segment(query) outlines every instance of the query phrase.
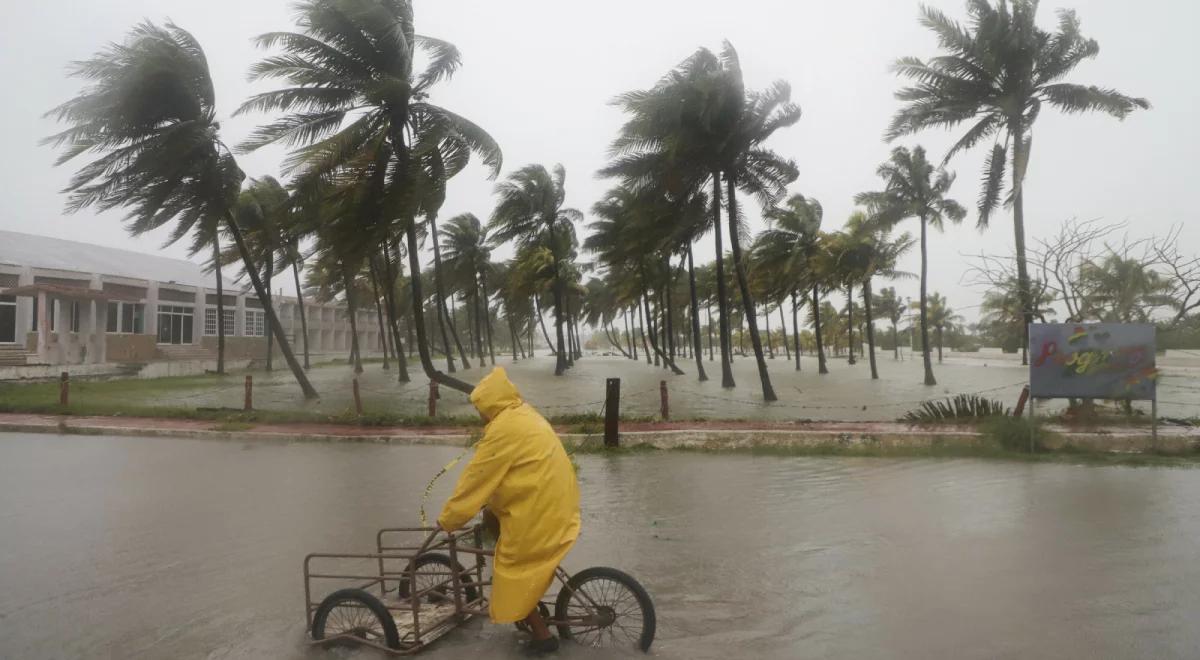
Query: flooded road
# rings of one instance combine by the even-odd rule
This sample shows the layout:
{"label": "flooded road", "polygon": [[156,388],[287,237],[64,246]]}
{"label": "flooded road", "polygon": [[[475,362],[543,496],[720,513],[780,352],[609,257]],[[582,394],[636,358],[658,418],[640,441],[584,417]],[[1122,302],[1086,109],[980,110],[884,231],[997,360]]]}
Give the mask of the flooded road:
{"label": "flooded road", "polygon": [[[654,658],[1191,658],[1200,644],[1200,473],[1185,469],[1103,468],[979,461],[753,457],[665,453],[616,457],[580,456],[584,533],[565,565],[574,570],[597,564],[619,567],[641,579],[655,599],[660,623]],[[224,442],[168,439],[0,435],[0,658],[277,658],[303,660],[374,659],[377,653],[311,649],[305,646],[301,559],[309,551],[370,551],[378,527],[413,523],[425,482],[459,450],[442,447]],[[473,621],[421,656],[435,659],[521,657],[512,629]],[[439,482],[430,507],[436,510],[453,485],[453,475]],[[613,657],[568,646],[560,658]]]}

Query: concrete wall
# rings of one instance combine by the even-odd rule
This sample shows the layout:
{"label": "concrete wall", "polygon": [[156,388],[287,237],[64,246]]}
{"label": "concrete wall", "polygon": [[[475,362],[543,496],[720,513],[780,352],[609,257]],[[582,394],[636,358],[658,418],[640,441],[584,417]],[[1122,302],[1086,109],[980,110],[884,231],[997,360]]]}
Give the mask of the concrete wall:
{"label": "concrete wall", "polygon": [[[107,361],[116,363],[127,362],[143,363],[152,361],[158,358],[158,350],[155,336],[144,334],[107,334],[106,338]],[[34,339],[36,343],[36,334],[33,334]]]}

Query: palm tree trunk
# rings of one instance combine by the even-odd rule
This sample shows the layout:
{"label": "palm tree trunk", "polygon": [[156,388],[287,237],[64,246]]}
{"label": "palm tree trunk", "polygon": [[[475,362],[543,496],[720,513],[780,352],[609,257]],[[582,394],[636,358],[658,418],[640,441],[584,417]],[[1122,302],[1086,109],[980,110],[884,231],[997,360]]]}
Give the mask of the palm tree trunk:
{"label": "palm tree trunk", "polygon": [[555,221],[553,218],[547,225],[554,270],[554,284],[553,288],[554,304],[554,319],[556,331],[556,357],[555,376],[561,376],[567,368],[567,357],[565,352],[563,326],[564,316],[563,303],[563,291],[558,252],[554,228]]}
{"label": "palm tree trunk", "polygon": [[493,333],[490,306],[488,302],[489,298],[487,288],[487,283],[485,274],[482,271],[479,275],[483,298],[483,306],[489,358],[491,365],[495,366],[495,352],[493,340]]}
{"label": "palm tree trunk", "polygon": [[480,367],[486,367],[486,361],[483,352],[483,331],[480,310],[480,304],[481,290],[478,284],[477,276],[473,278],[475,286],[475,293],[473,297],[475,347],[480,363]]}
{"label": "palm tree trunk", "polygon": [[626,342],[633,359],[638,361],[637,344],[634,340],[634,336],[630,325],[628,309],[622,309],[622,316],[624,320],[626,334]]}
{"label": "palm tree trunk", "polygon": [[[689,241],[686,247],[686,252],[689,283],[691,329],[693,353],[696,361],[698,372],[698,380],[702,382],[708,380],[703,364],[703,351],[701,343],[698,308],[698,304],[692,247]],[[710,351],[711,349],[711,333],[710,335]]]}
{"label": "palm tree trunk", "polygon": [[361,361],[362,357],[358,338],[357,325],[357,310],[355,298],[353,294],[353,283],[349,273],[349,269],[342,263],[341,267],[347,306],[351,331],[351,350],[353,358],[354,373],[361,374],[363,370]]}
{"label": "palm tree trunk", "polygon": [[383,355],[383,360],[382,369],[386,371],[390,369],[388,344],[384,324],[384,316],[382,306],[380,302],[380,295],[374,266],[370,263],[369,268],[369,278],[371,283],[374,303],[376,307],[380,341],[382,345]]}
{"label": "palm tree trunk", "polygon": [[410,271],[414,274],[410,279],[412,291],[413,307],[413,324],[416,334],[418,352],[423,369],[430,380],[467,394],[474,389],[472,385],[447,375],[437,370],[433,364],[426,335],[423,304],[424,298],[421,282],[415,217],[407,223],[406,234]]}
{"label": "palm tree trunk", "polygon": [[549,336],[544,323],[544,319],[537,300],[538,296],[535,295],[533,299],[538,324],[546,341],[548,347],[550,348],[552,355],[557,355],[557,351],[554,349],[554,345]]}
{"label": "palm tree trunk", "polygon": [[[265,260],[268,262],[265,266],[265,279],[264,283],[266,292],[266,299],[260,299],[263,305],[273,309],[272,293],[271,288],[272,284],[273,266],[273,255],[269,252]],[[267,328],[266,344],[267,348],[266,355],[266,371],[273,371],[273,336],[275,333],[272,328]],[[267,317],[266,323],[270,324],[274,321]],[[280,328],[280,333],[282,336],[282,328]]]}
{"label": "palm tree trunk", "polygon": [[665,328],[667,336],[667,351],[673,362],[677,358],[673,314],[673,303],[672,294],[674,286],[674,278],[669,259],[666,259],[667,273],[667,281],[664,293],[665,303],[665,318],[666,316]]}
{"label": "palm tree trunk", "polygon": [[[436,213],[426,213],[426,215],[434,256],[433,276],[435,288],[435,305],[437,321],[442,337],[442,341],[447,363],[447,368],[450,373],[456,372],[447,329],[447,322],[450,317],[449,311],[445,304],[445,295],[441,275],[440,244],[436,222]],[[469,363],[463,354],[464,369],[469,369]],[[462,355],[461,345],[456,334],[454,338],[460,349]]]}
{"label": "palm tree trunk", "polygon": [[713,214],[716,260],[717,300],[719,319],[719,332],[721,354],[722,388],[732,388],[736,386],[732,371],[730,360],[731,331],[729,321],[729,302],[724,275],[724,258],[722,242],[721,221],[721,199],[720,176],[715,170],[712,174],[713,192]]}
{"label": "palm tree trunk", "polygon": [[652,363],[652,353],[647,340],[646,323],[645,316],[642,311],[640,295],[637,301],[638,320],[642,346],[643,344],[643,353],[648,365]]}
{"label": "palm tree trunk", "polygon": [[894,320],[892,320],[893,335],[894,353],[894,360],[898,361],[900,355],[898,345],[898,335],[897,322]]}
{"label": "palm tree trunk", "polygon": [[213,243],[214,254],[213,261],[216,280],[217,302],[217,337],[218,347],[217,366],[216,370],[218,375],[225,375],[225,336],[223,282],[221,266],[221,258],[218,228],[214,228]]}
{"label": "palm tree trunk", "polygon": [[[1022,333],[1023,337],[1022,346],[1027,348],[1029,344],[1028,329],[1034,318],[1031,283],[1027,265],[1023,203],[1023,179],[1024,169],[1023,164],[1027,162],[1029,154],[1024,152],[1024,126],[1021,118],[1018,114],[1011,123],[1009,131],[1014,141],[1012,161],[1012,179],[1015,247],[1017,263],[1019,296],[1021,300],[1024,321]],[[1022,350],[1022,365],[1028,365],[1027,351]]]}
{"label": "palm tree trunk", "polygon": [[782,301],[777,306],[777,311],[779,312],[781,333],[782,337],[782,344],[786,352],[786,356],[789,361],[791,360],[791,350],[787,340],[786,323],[786,318],[782,309]]}
{"label": "palm tree trunk", "polygon": [[708,344],[708,358],[710,362],[714,359],[713,333],[711,309],[711,305],[710,301],[706,300],[706,317],[707,321],[706,325]]}
{"label": "palm tree trunk", "polygon": [[737,225],[736,182],[733,173],[727,171],[726,176],[728,213],[731,249],[733,254],[735,274],[741,294],[752,345],[757,363],[764,401],[774,401],[778,398],[771,383],[764,356],[762,344],[757,325],[756,310],[747,281],[746,270],[739,241]]}
{"label": "palm tree trunk", "polygon": [[932,386],[937,384],[933,373],[929,347],[927,303],[927,273],[928,269],[927,242],[927,222],[923,214],[920,218],[921,271],[920,278],[920,304],[921,346],[924,369],[924,385]]}
{"label": "palm tree trunk", "polygon": [[512,340],[512,354],[514,362],[519,361],[519,350],[520,343],[518,330],[515,324],[513,316],[506,303],[506,320],[509,327],[511,342]]}
{"label": "palm tree trunk", "polygon": [[812,292],[812,306],[814,321],[814,330],[818,363],[818,370],[819,374],[824,375],[829,373],[827,367],[823,344],[822,333],[820,319],[820,304],[819,287],[814,284]]}
{"label": "palm tree trunk", "polygon": [[[272,333],[276,333],[280,344],[280,349],[286,361],[302,390],[305,397],[309,399],[316,399],[318,395],[294,355],[288,342],[275,318],[275,312],[269,303],[264,310]],[[251,258],[241,231],[234,218],[232,212],[227,212],[225,218],[231,234],[242,258],[245,271],[251,279],[252,286],[260,300],[269,300],[266,289]]]}
{"label": "palm tree trunk", "polygon": [[[400,261],[398,240],[395,245],[396,259],[394,266],[389,250],[388,241],[384,240],[381,246],[383,262],[381,269],[385,279],[383,290],[384,303],[388,317],[388,325],[392,338],[394,353],[399,368],[398,382],[409,382],[410,378],[407,369],[407,359],[399,329],[399,312],[396,299],[396,284],[402,276],[403,269]],[[413,344],[410,334],[409,339],[410,357]],[[406,322],[406,332],[411,332],[411,324]]]}
{"label": "palm tree trunk", "polygon": [[847,308],[848,354],[848,364],[852,365],[856,364],[854,344],[853,299],[853,285],[849,283],[847,297]]}
{"label": "palm tree trunk", "polygon": [[611,330],[610,324],[604,323],[602,322],[603,329],[610,344],[619,350],[625,358],[630,358],[629,354],[617,339],[614,339]]}
{"label": "palm tree trunk", "polygon": [[938,352],[938,363],[942,365],[943,359],[943,331],[944,327],[942,325],[938,325],[936,329],[937,330]]}
{"label": "palm tree trunk", "polygon": [[684,372],[678,368],[667,354],[661,349],[657,339],[657,335],[658,329],[654,327],[653,317],[650,305],[650,296],[648,292],[643,296],[643,300],[647,317],[651,325],[650,330],[650,341],[655,357],[655,365],[659,365],[658,358],[661,357],[664,368],[669,368],[676,375],[684,375]]}
{"label": "palm tree trunk", "polygon": [[[460,360],[464,370],[470,369],[472,365],[465,350],[456,326],[455,318],[455,314],[457,310],[457,302],[456,295],[453,291],[449,297],[449,308],[445,310],[450,335],[454,340],[454,346],[457,347],[460,356]],[[446,303],[443,299],[442,304],[445,309]],[[469,328],[469,318],[467,327]]]}
{"label": "palm tree trunk", "polygon": [[775,355],[770,327],[770,322],[769,303],[764,305],[765,329],[766,341],[768,353],[770,359],[775,359]]}
{"label": "palm tree trunk", "polygon": [[866,321],[866,331],[868,350],[868,356],[871,372],[872,379],[879,380],[875,351],[875,342],[873,322],[872,297],[872,289],[869,277],[863,284],[863,290]]}
{"label": "palm tree trunk", "polygon": [[300,318],[302,335],[302,345],[305,370],[310,369],[310,355],[309,340],[307,330],[306,313],[299,273],[300,268],[299,263],[299,253],[298,246],[294,246],[293,251],[292,268],[295,286],[297,293],[297,306]]}
{"label": "palm tree trunk", "polygon": [[792,306],[793,336],[795,363],[795,369],[797,372],[801,371],[801,354],[800,335],[798,321],[798,310],[799,306],[796,291],[791,291]]}

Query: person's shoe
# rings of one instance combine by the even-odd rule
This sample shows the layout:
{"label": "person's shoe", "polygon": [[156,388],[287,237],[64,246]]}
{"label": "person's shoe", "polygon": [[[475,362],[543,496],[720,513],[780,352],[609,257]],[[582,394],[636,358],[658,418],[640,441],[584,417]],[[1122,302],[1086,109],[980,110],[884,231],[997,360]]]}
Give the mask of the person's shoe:
{"label": "person's shoe", "polygon": [[533,656],[540,656],[552,653],[557,652],[559,648],[559,641],[556,637],[552,636],[543,640],[530,639],[526,648],[527,653]]}

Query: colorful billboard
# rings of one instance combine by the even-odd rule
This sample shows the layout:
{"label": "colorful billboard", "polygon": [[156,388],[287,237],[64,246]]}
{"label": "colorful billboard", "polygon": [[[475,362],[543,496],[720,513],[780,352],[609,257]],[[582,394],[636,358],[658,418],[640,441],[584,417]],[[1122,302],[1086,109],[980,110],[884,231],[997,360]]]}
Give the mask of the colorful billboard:
{"label": "colorful billboard", "polygon": [[1039,398],[1086,398],[1128,400],[1154,400],[1158,373],[1155,364],[1155,326],[1147,324],[1084,323],[1080,324],[1030,324],[1029,329],[1030,353],[1030,395]]}

